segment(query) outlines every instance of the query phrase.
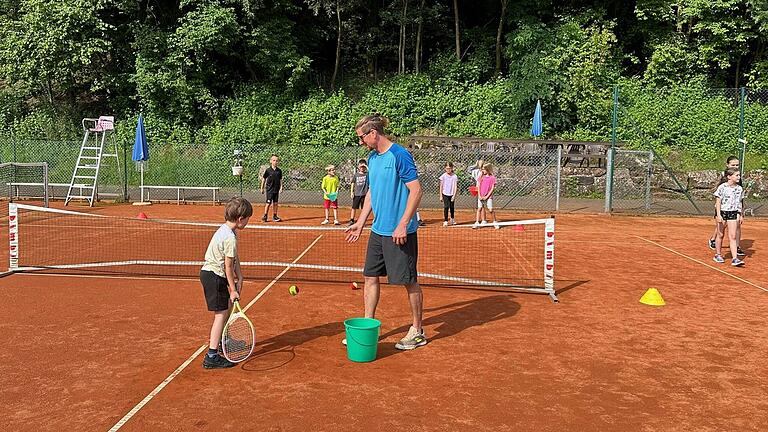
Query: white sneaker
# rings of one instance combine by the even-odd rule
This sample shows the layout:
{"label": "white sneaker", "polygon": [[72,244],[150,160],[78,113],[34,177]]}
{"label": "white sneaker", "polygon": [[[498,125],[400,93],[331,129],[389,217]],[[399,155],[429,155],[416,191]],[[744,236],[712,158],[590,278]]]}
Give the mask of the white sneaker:
{"label": "white sneaker", "polygon": [[337,220],[335,220],[334,223],[334,225],[340,225],[340,222]]}
{"label": "white sneaker", "polygon": [[446,227],[444,226],[448,226],[449,222],[448,224],[448,221],[444,221],[442,225],[442,226]]}
{"label": "white sneaker", "polygon": [[329,221],[330,220],[326,219],[322,221],[321,224],[321,225],[325,225],[329,224]]}
{"label": "white sneaker", "polygon": [[395,344],[395,348],[401,350],[411,350],[416,348],[427,344],[427,340],[423,328],[420,332],[411,326],[406,336],[402,338],[399,342]]}
{"label": "white sneaker", "polygon": [[496,222],[493,223],[495,229],[498,229],[496,230],[500,229],[500,225]]}
{"label": "white sneaker", "polygon": [[346,346],[347,344],[347,340],[348,339],[344,338],[341,343],[342,343],[342,345]]}
{"label": "white sneaker", "polygon": [[476,222],[472,225],[472,229],[476,229],[480,227],[480,224],[477,222]]}
{"label": "white sneaker", "polygon": [[487,225],[487,221],[485,220],[484,220],[479,224],[482,226],[483,226]]}
{"label": "white sneaker", "polygon": [[456,223],[455,219],[451,219],[450,224],[451,225],[456,225]]}

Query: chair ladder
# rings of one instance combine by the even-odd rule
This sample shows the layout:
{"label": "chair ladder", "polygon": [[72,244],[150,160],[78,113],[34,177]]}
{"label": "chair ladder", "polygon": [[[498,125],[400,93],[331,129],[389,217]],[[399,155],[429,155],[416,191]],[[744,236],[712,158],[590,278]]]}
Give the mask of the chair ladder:
{"label": "chair ladder", "polygon": [[[98,198],[98,179],[103,157],[114,157],[119,171],[119,159],[116,142],[113,138],[114,153],[104,153],[108,133],[114,129],[113,123],[115,118],[103,116],[98,119],[83,119],[84,136],[68,190],[65,205],[69,204],[72,199],[86,200],[91,207]],[[86,122],[94,122],[94,127],[87,127]]]}

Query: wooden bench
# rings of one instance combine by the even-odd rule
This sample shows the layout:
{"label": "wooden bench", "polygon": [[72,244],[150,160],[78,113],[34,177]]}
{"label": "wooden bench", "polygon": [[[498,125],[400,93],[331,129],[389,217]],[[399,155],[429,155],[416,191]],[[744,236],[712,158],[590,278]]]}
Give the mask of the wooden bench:
{"label": "wooden bench", "polygon": [[[214,205],[218,203],[217,196],[220,189],[219,187],[209,187],[187,186],[159,186],[145,185],[141,187],[141,201],[151,201],[150,192],[152,189],[159,190],[177,190],[177,204],[181,204],[183,202],[187,202],[184,192],[189,190],[208,191],[212,193],[212,202]],[[146,196],[144,191],[146,188]],[[192,203],[196,201],[188,201]]]}

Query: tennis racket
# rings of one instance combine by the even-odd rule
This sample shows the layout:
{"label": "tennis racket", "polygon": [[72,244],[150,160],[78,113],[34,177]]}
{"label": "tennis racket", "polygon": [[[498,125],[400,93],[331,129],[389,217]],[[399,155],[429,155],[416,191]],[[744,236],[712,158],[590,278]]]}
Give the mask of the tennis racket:
{"label": "tennis racket", "polygon": [[231,314],[223,330],[222,337],[222,352],[226,359],[234,363],[242,362],[250,356],[253,350],[254,346],[255,335],[253,326],[251,322],[242,310],[237,299],[234,299],[233,306]]}

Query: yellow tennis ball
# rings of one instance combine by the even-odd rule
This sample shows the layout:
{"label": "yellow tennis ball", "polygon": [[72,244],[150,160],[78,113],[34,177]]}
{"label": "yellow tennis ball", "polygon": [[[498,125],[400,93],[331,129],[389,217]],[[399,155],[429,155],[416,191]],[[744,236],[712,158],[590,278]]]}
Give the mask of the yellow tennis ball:
{"label": "yellow tennis ball", "polygon": [[298,286],[292,285],[289,288],[289,294],[293,296],[296,296],[299,292]]}

